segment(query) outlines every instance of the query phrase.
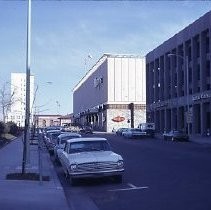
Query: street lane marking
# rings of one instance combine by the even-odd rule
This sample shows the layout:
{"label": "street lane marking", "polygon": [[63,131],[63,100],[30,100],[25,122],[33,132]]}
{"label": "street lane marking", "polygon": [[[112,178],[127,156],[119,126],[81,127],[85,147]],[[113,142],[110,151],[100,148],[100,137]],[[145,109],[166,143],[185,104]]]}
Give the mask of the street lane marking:
{"label": "street lane marking", "polygon": [[108,190],[109,191],[115,192],[120,191],[125,191],[138,190],[143,189],[147,189],[150,187],[146,186],[138,187],[130,183],[126,184],[131,188],[122,188],[118,189]]}
{"label": "street lane marking", "polygon": [[132,188],[138,188],[136,186],[130,183],[128,183],[128,186]]}

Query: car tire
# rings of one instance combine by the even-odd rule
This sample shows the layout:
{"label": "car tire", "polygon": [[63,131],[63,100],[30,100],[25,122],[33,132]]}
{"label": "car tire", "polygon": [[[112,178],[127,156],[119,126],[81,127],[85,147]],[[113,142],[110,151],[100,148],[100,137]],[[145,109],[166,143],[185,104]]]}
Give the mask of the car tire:
{"label": "car tire", "polygon": [[59,166],[61,166],[61,163],[58,157],[55,158],[55,163]]}
{"label": "car tire", "polygon": [[55,155],[54,154],[54,151],[53,150],[49,150],[50,157],[51,156]]}
{"label": "car tire", "polygon": [[70,181],[72,186],[76,186],[77,185],[77,181],[79,181],[75,178],[70,178]]}

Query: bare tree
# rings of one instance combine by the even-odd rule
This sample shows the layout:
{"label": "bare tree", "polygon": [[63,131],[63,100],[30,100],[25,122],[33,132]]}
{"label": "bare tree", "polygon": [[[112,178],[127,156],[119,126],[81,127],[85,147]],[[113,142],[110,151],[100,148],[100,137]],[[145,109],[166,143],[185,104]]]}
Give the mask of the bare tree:
{"label": "bare tree", "polygon": [[10,89],[8,87],[8,82],[7,82],[3,84],[2,88],[0,88],[0,108],[2,112],[3,121],[5,124],[7,114],[11,107],[15,102],[16,101],[14,95],[15,97],[15,88],[13,92],[10,92]]}

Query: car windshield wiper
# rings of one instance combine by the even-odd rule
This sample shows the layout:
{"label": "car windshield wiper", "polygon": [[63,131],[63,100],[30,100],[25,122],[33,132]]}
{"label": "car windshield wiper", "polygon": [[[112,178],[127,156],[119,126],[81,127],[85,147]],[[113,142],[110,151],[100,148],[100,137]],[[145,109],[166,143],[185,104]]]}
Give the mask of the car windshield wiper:
{"label": "car windshield wiper", "polygon": [[70,152],[71,153],[84,152],[86,150],[83,148],[78,148],[76,149],[71,149]]}
{"label": "car windshield wiper", "polygon": [[105,151],[103,149],[91,148],[91,151]]}

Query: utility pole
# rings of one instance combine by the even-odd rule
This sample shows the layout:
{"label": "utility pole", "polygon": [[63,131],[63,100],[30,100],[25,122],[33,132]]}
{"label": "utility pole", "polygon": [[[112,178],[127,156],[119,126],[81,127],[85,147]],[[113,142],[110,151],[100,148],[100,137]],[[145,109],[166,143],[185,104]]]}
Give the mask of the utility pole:
{"label": "utility pole", "polygon": [[27,40],[26,59],[26,92],[25,119],[24,138],[23,154],[22,167],[22,174],[24,174],[26,170],[26,163],[29,163],[29,154],[30,150],[29,145],[30,147],[29,140],[29,133],[30,115],[30,61],[31,43],[31,0],[28,0],[28,5],[27,24]]}
{"label": "utility pole", "polygon": [[131,128],[134,128],[134,103],[130,103],[129,106],[130,111],[131,115],[131,122],[130,120],[131,124]]}

